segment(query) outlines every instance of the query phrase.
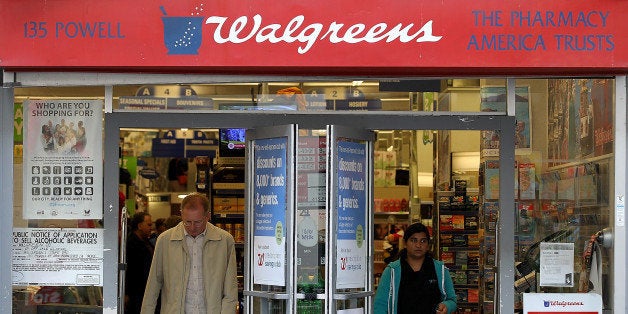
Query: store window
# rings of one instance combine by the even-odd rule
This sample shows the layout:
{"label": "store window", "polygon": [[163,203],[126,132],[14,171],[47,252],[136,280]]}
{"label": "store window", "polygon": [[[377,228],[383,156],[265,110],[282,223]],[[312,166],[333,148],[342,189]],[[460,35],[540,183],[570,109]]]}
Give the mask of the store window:
{"label": "store window", "polygon": [[[515,248],[517,276],[515,287],[517,292],[593,292],[603,296],[605,308],[608,308],[612,287],[613,251],[608,240],[612,224],[611,216],[614,175],[614,80],[602,78],[559,78],[555,79],[516,79],[516,107],[517,123],[515,140],[516,154],[516,217]],[[488,174],[491,165],[485,164],[485,181],[490,181]],[[529,109],[518,109],[529,102]],[[484,206],[490,216],[488,209],[493,206]]]}
{"label": "store window", "polygon": [[37,90],[18,90],[15,104],[14,165],[13,197],[14,201],[12,255],[13,304],[14,311],[26,313],[79,311],[87,313],[96,313],[102,310],[103,292],[103,246],[104,240],[102,177],[103,179],[102,158],[103,154],[102,141],[103,101],[93,94],[86,94],[84,88],[50,90],[45,88]]}
{"label": "store window", "polygon": [[[230,162],[243,162],[243,151],[228,151],[220,145],[222,138],[238,148],[237,110],[276,110],[315,111],[329,110],[406,111],[433,111],[506,114],[507,91],[505,79],[401,80],[325,81],[151,85],[117,85],[113,87],[113,109],[117,112],[156,109],[172,114],[172,109],[234,110],[233,129],[194,129],[120,129],[120,164],[131,180],[120,180],[123,203],[131,212],[152,212],[153,223],[177,213],[180,194],[198,189],[210,192],[209,182],[224,182],[223,188],[212,191],[214,224],[231,232],[239,243],[243,238],[243,173],[236,167],[221,167],[214,158],[223,156]],[[601,78],[517,79],[514,93],[516,126],[515,143],[515,229],[516,303],[520,309],[523,292],[594,292],[604,296],[605,308],[610,306],[612,251],[605,240],[612,225],[611,209],[614,192],[614,79]],[[62,208],[81,205],[73,200],[52,199],[57,192],[64,197],[64,187],[72,187],[71,194],[102,194],[102,175],[94,175],[76,140],[82,133],[101,134],[105,87],[24,87],[15,89],[15,122],[38,136],[29,139],[16,128],[14,152],[14,263],[20,270],[14,278],[14,309],[52,308],[97,308],[102,305],[102,282],[92,283],[102,265],[97,262],[102,256],[97,239],[102,238],[103,220],[88,209],[59,218]],[[499,193],[499,149],[500,133],[493,130],[460,130],[458,126],[444,126],[439,130],[414,129],[397,131],[394,125],[382,125],[376,132],[374,171],[374,284],[390,253],[386,251],[387,236],[418,220],[432,228],[434,239],[433,255],[448,262],[458,288],[460,308],[491,312],[495,305],[496,228],[502,205]],[[305,275],[298,280],[298,293],[322,293],[321,254],[324,238],[318,236],[310,264],[300,265]],[[23,118],[44,101],[58,109],[72,103],[83,115],[40,116],[38,120]],[[77,267],[74,262],[93,261],[92,268],[73,277],[71,283],[67,276],[39,281],[60,267]],[[325,214],[317,208],[303,211],[301,218],[319,227]],[[63,129],[74,134],[74,144],[62,153],[58,141]],[[161,143],[195,143],[180,150],[167,150]],[[57,139],[57,152],[48,152],[44,146],[49,129],[53,145]],[[324,309],[324,303],[311,300],[298,305],[309,309]],[[102,156],[102,145],[85,156],[95,160]],[[318,133],[311,133],[311,145],[320,145]],[[30,155],[34,148],[26,145],[40,145],[40,156]],[[184,175],[169,176],[170,169],[183,169]],[[41,201],[45,209],[41,219],[35,205]],[[320,183],[318,169],[307,176]],[[59,239],[70,239],[78,244],[54,243]],[[102,137],[87,140],[87,144],[102,143]],[[85,115],[85,106],[91,107],[96,115]],[[473,255],[462,249],[465,244],[473,248]],[[238,254],[239,267],[243,259],[241,248]],[[52,205],[60,209],[54,215]],[[553,260],[546,253],[557,255]],[[243,271],[238,272],[242,283]]]}

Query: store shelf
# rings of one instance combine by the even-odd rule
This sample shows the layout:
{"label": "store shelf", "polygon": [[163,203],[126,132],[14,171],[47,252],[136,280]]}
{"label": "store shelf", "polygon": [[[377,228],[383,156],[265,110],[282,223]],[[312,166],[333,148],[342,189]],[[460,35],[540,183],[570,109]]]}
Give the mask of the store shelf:
{"label": "store shelf", "polygon": [[244,213],[214,213],[212,217],[214,218],[221,219],[236,219],[243,220],[244,218]]}
{"label": "store shelf", "polygon": [[453,235],[457,234],[468,235],[473,235],[478,233],[478,230],[442,230],[438,232],[441,234],[449,234]]}
{"label": "store shelf", "polygon": [[[448,265],[450,266],[446,266],[451,270],[460,271],[478,271],[480,270],[479,267],[471,267],[456,265]],[[458,287],[458,285],[454,284],[455,287]],[[476,284],[474,287],[478,287]]]}
{"label": "store shelf", "polygon": [[479,247],[464,247],[452,246],[448,246],[446,247],[441,247],[441,250],[447,252],[455,252],[462,251],[460,252],[469,251],[478,251],[479,249]]}
{"label": "store shelf", "polygon": [[374,215],[377,216],[405,216],[409,215],[409,212],[407,211],[401,211],[397,212],[374,212]]}
{"label": "store shelf", "polygon": [[396,198],[401,199],[406,198],[404,199],[409,200],[410,190],[409,186],[399,186],[379,187],[375,186],[374,189],[374,198]]}
{"label": "store shelf", "polygon": [[[436,229],[438,258],[447,265],[454,280],[454,288],[463,298],[458,303],[460,307],[472,313],[479,313],[480,309],[479,298],[480,259],[479,232],[479,209],[477,203],[477,197],[468,197],[472,195],[477,195],[477,189],[473,189],[466,194],[458,194],[453,191],[436,191],[436,212],[434,225],[439,227]],[[479,302],[468,302],[466,298],[472,294]]]}
{"label": "store shelf", "polygon": [[473,216],[477,216],[478,214],[478,210],[476,209],[474,210],[441,210],[440,209],[439,214],[444,215],[456,215]]}

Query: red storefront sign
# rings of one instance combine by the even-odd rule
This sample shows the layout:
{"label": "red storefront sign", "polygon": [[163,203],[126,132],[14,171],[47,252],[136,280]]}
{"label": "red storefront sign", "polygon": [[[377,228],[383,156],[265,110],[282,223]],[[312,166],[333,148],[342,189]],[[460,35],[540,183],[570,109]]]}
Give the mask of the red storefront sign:
{"label": "red storefront sign", "polygon": [[353,73],[531,73],[538,72],[625,73],[628,68],[628,29],[625,25],[628,14],[628,2],[621,0],[592,1],[554,0],[505,1],[501,0],[466,1],[462,0],[412,1],[367,0],[359,2],[345,0],[297,1],[166,0],[34,1],[0,1],[0,68],[17,68],[153,69],[163,71],[184,70],[225,70],[233,72],[328,72],[349,70]]}

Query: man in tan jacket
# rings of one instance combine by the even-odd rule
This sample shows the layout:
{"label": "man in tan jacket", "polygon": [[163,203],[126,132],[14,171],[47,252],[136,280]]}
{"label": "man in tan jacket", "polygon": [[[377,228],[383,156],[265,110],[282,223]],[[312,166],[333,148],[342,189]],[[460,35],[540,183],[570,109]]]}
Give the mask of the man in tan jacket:
{"label": "man in tan jacket", "polygon": [[141,310],[141,314],[154,314],[158,298],[161,291],[161,313],[165,314],[182,313],[235,313],[238,300],[237,276],[234,240],[229,233],[207,222],[209,215],[209,202],[206,196],[200,193],[192,193],[182,200],[181,207],[182,222],[161,234],[157,241]]}

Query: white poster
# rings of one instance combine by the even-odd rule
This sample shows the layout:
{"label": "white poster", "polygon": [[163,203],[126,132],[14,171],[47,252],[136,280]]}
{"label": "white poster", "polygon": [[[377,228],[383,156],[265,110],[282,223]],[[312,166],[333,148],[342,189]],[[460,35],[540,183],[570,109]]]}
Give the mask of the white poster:
{"label": "white poster", "polygon": [[286,258],[285,249],[285,237],[283,237],[279,240],[271,237],[261,236],[254,236],[254,243],[253,256],[254,262],[253,269],[254,279],[254,283],[257,284],[281,286],[285,286],[285,262]]}
{"label": "white poster", "polygon": [[355,308],[353,309],[338,310],[337,312],[339,314],[363,314],[364,312],[364,308]]}
{"label": "white poster", "polygon": [[364,288],[366,277],[366,267],[367,261],[364,250],[364,244],[362,247],[358,247],[358,241],[354,240],[337,240],[337,255],[336,268],[337,274],[336,289],[360,288]]}
{"label": "white poster", "polygon": [[103,286],[103,229],[57,228],[13,228],[12,258],[12,277],[13,285],[32,285],[65,286],[88,285]]}
{"label": "white poster", "polygon": [[573,287],[574,283],[574,243],[556,243],[542,242],[540,245],[540,286],[567,287]]}
{"label": "white poster", "polygon": [[102,142],[102,100],[29,100],[24,103],[25,134],[23,179],[24,183],[23,196],[24,200],[23,219],[102,219],[102,182],[103,168],[102,157],[103,153]]}

